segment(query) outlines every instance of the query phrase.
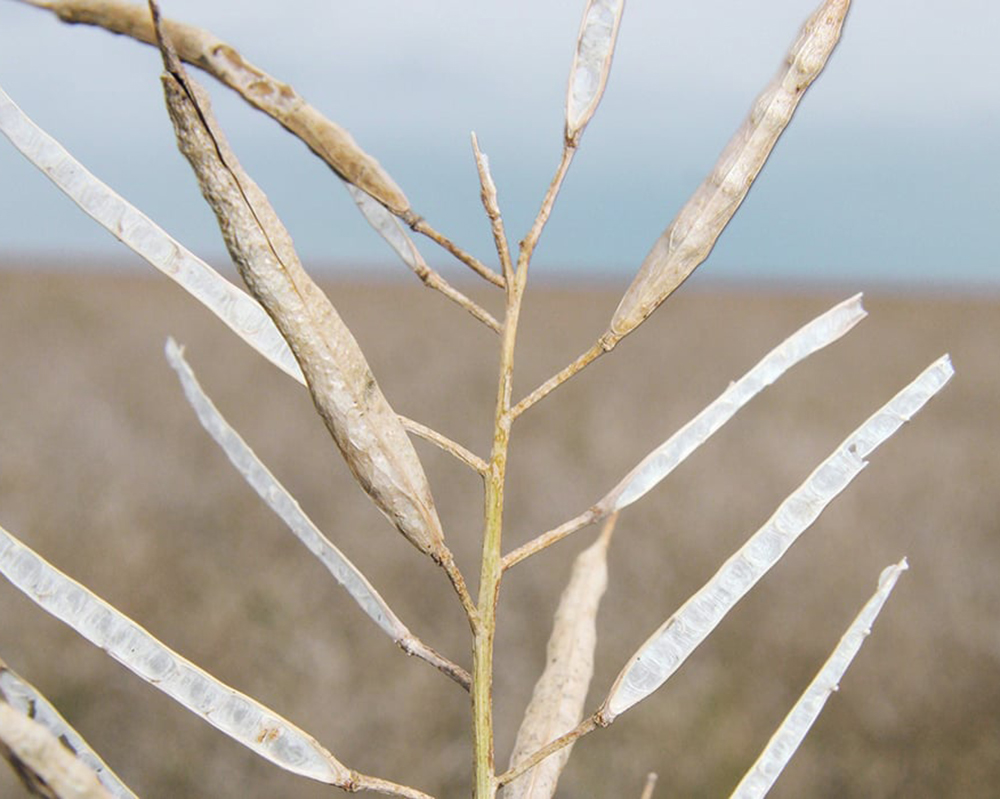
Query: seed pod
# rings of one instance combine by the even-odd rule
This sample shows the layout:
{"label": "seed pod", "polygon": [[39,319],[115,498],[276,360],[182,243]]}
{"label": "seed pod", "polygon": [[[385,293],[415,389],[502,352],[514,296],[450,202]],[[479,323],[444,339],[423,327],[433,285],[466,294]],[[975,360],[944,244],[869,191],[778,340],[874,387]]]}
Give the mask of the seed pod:
{"label": "seed pod", "polygon": [[759,799],[766,795],[789,762],[818,717],[830,695],[838,689],[843,677],[871,630],[872,626],[888,599],[899,577],[909,567],[905,556],[900,562],[883,570],[878,581],[878,588],[853,621],[824,665],[778,728],[757,760],[731,794],[731,799]]}
{"label": "seed pod", "polygon": [[289,344],[305,376],[316,407],[358,482],[381,510],[414,546],[440,562],[448,556],[430,489],[418,457],[402,425],[380,389],[356,341],[327,297],[302,268],[290,237],[261,190],[243,170],[213,118],[206,94],[186,75],[176,55],[165,44],[164,59],[167,69],[162,78],[168,107],[180,149],[192,166],[204,196],[216,214],[227,248],[251,294],[263,305]]}
{"label": "seed pod", "polygon": [[785,65],[757,99],[747,119],[729,142],[712,171],[653,246],[619,305],[602,340],[605,348],[610,348],[648,317],[708,256],[718,238],[744,199],[782,132],[787,127],[804,92],[821,72],[838,41],[850,0],[826,0],[807,21],[787,57]]}
{"label": "seed pod", "polygon": [[14,709],[5,702],[0,701],[0,756],[8,761],[30,794],[45,799],[113,799],[94,773],[75,756],[52,732],[29,716]]}
{"label": "seed pod", "polygon": [[[289,85],[275,78],[244,59],[237,50],[211,33],[194,26],[163,19],[162,25],[182,60],[197,66],[237,92],[251,105],[270,116],[299,138],[343,179],[365,191],[395,213],[405,218],[413,217],[413,213],[405,194],[376,160],[359,146],[348,131],[330,120],[308,103]],[[150,15],[145,5],[107,0],[55,0],[47,5],[63,22],[93,25],[155,46],[157,41]]]}
{"label": "seed pod", "polygon": [[[0,658],[0,706],[6,704],[23,716],[47,730],[62,752],[72,757],[73,761],[91,771],[103,787],[106,793],[95,794],[110,799],[136,799],[135,794],[130,790],[48,700],[37,689],[14,672]],[[1,733],[0,739],[7,739]],[[45,782],[52,784],[51,778]]]}
{"label": "seed pod", "polygon": [[619,674],[599,712],[604,722],[608,723],[659,688],[680,666],[731,610],[784,555],[798,538],[867,465],[866,457],[896,432],[948,383],[954,373],[949,357],[945,355],[926,368],[920,375],[860,426],[782,503],[768,521],[729,558],[701,589],[696,592],[636,651]]}
{"label": "seed pod", "polygon": [[0,526],[0,573],[40,607],[62,621],[146,681],[216,728],[265,759],[290,772],[332,785],[350,785],[355,775],[311,736],[266,706],[225,684],[165,645],[133,620],[52,565]]}
{"label": "seed pod", "polygon": [[624,0],[588,0],[578,36],[576,51],[571,69],[567,98],[565,137],[567,141],[576,144],[596,110],[607,82],[620,23],[625,4]]}
{"label": "seed pod", "polygon": [[[593,672],[596,643],[596,615],[607,584],[607,549],[616,516],[608,520],[598,540],[578,556],[574,563],[570,580],[562,594],[547,647],[546,667],[538,681],[518,732],[510,763],[512,767],[545,745],[574,728],[580,720]],[[505,786],[503,799],[547,799],[554,795],[560,774],[569,758],[572,746],[566,746]]]}

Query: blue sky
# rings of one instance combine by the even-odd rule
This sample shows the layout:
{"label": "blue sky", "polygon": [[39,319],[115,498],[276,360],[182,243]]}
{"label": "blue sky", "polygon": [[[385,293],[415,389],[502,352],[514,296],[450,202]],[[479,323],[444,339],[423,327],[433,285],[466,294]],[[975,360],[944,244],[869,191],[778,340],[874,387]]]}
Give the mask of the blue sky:
{"label": "blue sky", "polygon": [[[698,276],[819,283],[1000,286],[1000,261],[994,241],[1000,222],[1000,70],[995,61],[1000,5],[992,0],[855,0],[841,45],[804,101],[753,190]],[[451,237],[489,261],[493,246],[481,208],[468,135],[474,129],[492,165],[510,236],[515,243],[530,223],[559,156],[566,82],[583,2],[555,0],[401,2],[306,0],[220,2],[163,0],[164,14],[210,29],[347,128],[402,186],[417,211]],[[809,0],[701,1],[629,0],[605,101],[590,126],[536,260],[536,276],[628,277],[712,164],[776,69],[814,3]],[[159,58],[152,49],[95,29],[65,26],[44,12],[5,0],[0,3],[0,83],[20,106],[89,168],[195,251],[209,258],[223,257],[217,230],[173,141],[159,91]],[[206,77],[218,115],[243,163],[270,196],[309,265],[343,269],[391,262],[392,254],[359,216],[337,180],[295,140]],[[15,255],[43,253],[67,263],[119,258],[124,248],[92,223],[0,138],[0,263]],[[452,275],[464,274],[427,242],[417,241],[426,258]]]}

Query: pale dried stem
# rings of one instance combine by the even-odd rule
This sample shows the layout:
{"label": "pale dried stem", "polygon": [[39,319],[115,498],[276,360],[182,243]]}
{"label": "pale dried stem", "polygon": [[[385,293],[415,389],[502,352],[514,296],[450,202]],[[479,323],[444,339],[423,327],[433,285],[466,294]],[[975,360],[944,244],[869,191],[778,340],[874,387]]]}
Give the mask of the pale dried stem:
{"label": "pale dried stem", "polygon": [[[166,20],[164,24],[181,60],[203,69],[238,94],[253,107],[271,117],[303,142],[341,178],[367,192],[413,229],[429,238],[494,285],[503,286],[503,279],[468,253],[438,232],[413,211],[404,193],[377,161],[360,147],[349,133],[308,103],[289,85],[275,78],[244,59],[238,51],[208,31],[182,23]],[[73,24],[89,24],[155,46],[156,40],[150,18],[144,6],[112,0],[54,0],[50,2],[18,0],[27,4],[54,12],[62,21]]]}
{"label": "pale dried stem", "polygon": [[528,395],[518,402],[512,410],[512,414],[515,419],[533,405],[542,399],[559,386],[574,376],[599,357],[610,350],[612,346],[606,346],[601,340],[594,345],[561,371],[551,377]]}
{"label": "pale dried stem", "polygon": [[[529,263],[542,232],[550,217],[554,204],[577,149],[575,144],[567,140],[564,144],[559,165],[546,193],[532,226],[528,233],[521,242],[517,268],[519,273],[526,272]],[[523,289],[524,278],[521,279]]]}
{"label": "pale dried stem", "polygon": [[427,287],[438,291],[467,311],[478,320],[483,323],[496,333],[500,333],[502,329],[501,325],[495,317],[466,295],[454,287],[437,272],[423,262],[424,269],[414,271]]}
{"label": "pale dried stem", "polygon": [[456,563],[450,550],[446,550],[440,562],[458,597],[466,614],[471,628],[474,634],[481,626],[480,615],[462,574]]}
{"label": "pale dried stem", "polygon": [[574,518],[551,530],[538,536],[534,539],[507,554],[502,561],[502,568],[506,570],[527,558],[554,544],[575,532],[601,519],[607,514],[595,506]]}
{"label": "pale dried stem", "polygon": [[652,799],[654,790],[659,776],[654,772],[650,772],[647,776],[643,790],[640,799]]}
{"label": "pale dried stem", "polygon": [[605,727],[609,724],[603,720],[599,711],[581,721],[574,729],[544,746],[508,770],[497,776],[496,781],[498,787],[502,787],[523,774],[551,755],[576,741],[599,727]]}
{"label": "pale dried stem", "polygon": [[456,245],[448,238],[436,230],[424,219],[420,217],[403,218],[414,232],[420,233],[446,250],[458,260],[470,268],[480,276],[497,287],[504,288],[505,284],[504,278],[470,254]]}
{"label": "pale dried stem", "polygon": [[512,283],[514,278],[513,267],[504,224],[499,206],[496,187],[490,171],[488,159],[480,150],[476,134],[472,132],[471,137],[481,188],[481,200],[490,222],[495,245],[501,264],[505,279],[508,284]]}
{"label": "pale dried stem", "polygon": [[437,431],[423,424],[399,414],[399,419],[407,431],[428,441],[454,457],[481,475],[485,475],[488,469],[488,464],[480,457],[463,446]]}
{"label": "pale dried stem", "polygon": [[467,691],[471,691],[471,676],[469,672],[424,643],[414,635],[395,642],[406,654],[417,657],[432,665]]}
{"label": "pale dried stem", "polygon": [[432,796],[416,789],[378,778],[360,774],[356,774],[354,784],[345,790],[351,793],[364,790],[391,796],[397,796],[406,799],[435,799]]}

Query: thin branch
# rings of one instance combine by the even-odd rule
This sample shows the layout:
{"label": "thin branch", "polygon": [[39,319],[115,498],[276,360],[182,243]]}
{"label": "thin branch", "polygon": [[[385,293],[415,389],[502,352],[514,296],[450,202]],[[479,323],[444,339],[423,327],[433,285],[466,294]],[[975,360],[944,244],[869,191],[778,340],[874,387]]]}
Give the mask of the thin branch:
{"label": "thin branch", "polygon": [[[445,571],[464,609],[471,628],[474,634],[480,628],[481,620],[479,611],[469,591],[463,575],[455,562],[451,551],[446,549],[444,555],[440,562],[441,566]],[[471,685],[471,676],[469,680]]]}
{"label": "thin branch", "polygon": [[507,554],[502,560],[502,567],[505,571],[525,559],[556,543],[564,538],[588,525],[597,521],[607,515],[595,506],[574,518],[551,530],[538,536],[534,539]]}
{"label": "thin branch", "polygon": [[386,795],[402,797],[406,799],[434,799],[433,797],[421,791],[407,786],[403,786],[386,780],[361,774],[355,773],[354,784],[345,790],[351,793],[364,790]]}
{"label": "thin branch", "polygon": [[535,766],[543,760],[599,727],[605,727],[609,725],[598,711],[586,718],[572,730],[542,747],[534,753],[500,775],[496,779],[496,785],[500,787],[509,783]]}
{"label": "thin branch", "polygon": [[[289,85],[273,77],[246,60],[237,50],[208,31],[186,24],[165,19],[164,25],[182,60],[207,72],[238,94],[253,107],[269,116],[302,141],[342,179],[362,189],[415,230],[427,236],[490,282],[502,288],[502,278],[434,229],[413,211],[405,194],[380,164],[357,144],[350,133],[309,104]],[[30,5],[54,12],[63,22],[96,26],[154,46],[156,41],[150,18],[144,6],[112,0],[53,0],[47,3],[36,0],[18,0]]]}
{"label": "thin branch", "polygon": [[481,200],[490,222],[496,248],[501,264],[505,280],[508,284],[512,283],[514,278],[513,267],[504,224],[498,202],[496,186],[491,175],[487,156],[480,150],[476,134],[472,132],[471,137],[481,188]]}
{"label": "thin branch", "polygon": [[565,140],[559,164],[529,232],[521,242],[517,268],[519,273],[526,272],[529,263],[542,232],[550,217],[554,204],[577,149],[576,144],[569,140]]}
{"label": "thin branch", "polygon": [[654,772],[647,773],[647,775],[644,787],[640,799],[652,799],[654,790],[659,776]]}
{"label": "thin branch", "polygon": [[437,431],[405,416],[399,415],[399,419],[407,431],[428,441],[454,457],[481,475],[485,475],[488,470],[488,464],[480,457],[463,446]]}
{"label": "thin branch", "polygon": [[613,346],[606,346],[603,340],[596,343],[573,362],[558,373],[554,375],[517,403],[512,410],[512,415],[515,419],[530,407],[535,404],[606,352],[610,351]]}
{"label": "thin branch", "polygon": [[345,183],[348,191],[364,217],[376,232],[383,238],[406,265],[429,287],[437,290],[467,310],[476,318],[499,334],[501,325],[491,315],[472,300],[449,284],[443,277],[429,266],[406,232],[399,219],[390,212],[387,208],[361,189],[349,183]]}
{"label": "thin branch", "polygon": [[406,217],[401,217],[414,231],[428,238],[440,246],[480,276],[497,287],[504,288],[505,284],[504,278],[470,254],[456,245],[448,238],[432,227],[424,218],[413,215]]}

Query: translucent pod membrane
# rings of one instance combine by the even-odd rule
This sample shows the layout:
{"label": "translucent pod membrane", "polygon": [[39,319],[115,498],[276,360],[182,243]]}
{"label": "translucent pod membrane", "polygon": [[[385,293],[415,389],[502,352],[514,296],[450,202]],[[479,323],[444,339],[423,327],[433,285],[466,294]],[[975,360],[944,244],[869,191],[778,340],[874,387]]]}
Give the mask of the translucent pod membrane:
{"label": "translucent pod membrane", "polygon": [[829,658],[776,731],[757,760],[731,795],[736,799],[758,799],[765,796],[792,757],[818,717],[830,695],[839,688],[840,681],[860,649],[901,574],[909,567],[905,559],[884,569],[880,577],[877,590],[852,623]]}
{"label": "translucent pod membrane", "polygon": [[55,708],[35,687],[23,679],[0,661],[0,697],[13,708],[41,725],[76,757],[80,762],[94,773],[107,792],[116,799],[136,799],[135,795]]}
{"label": "translucent pod membrane", "polygon": [[319,529],[305,513],[294,498],[267,468],[231,425],[224,418],[200,386],[192,370],[183,357],[183,352],[173,339],[167,339],[166,354],[168,361],[178,374],[185,394],[203,427],[223,450],[233,465],[270,508],[279,516],[296,536],[323,564],[340,585],[344,587],[365,614],[408,653],[420,657],[446,673],[465,687],[469,687],[470,678],[466,672],[427,646],[411,633],[360,571]]}
{"label": "translucent pod membrane", "polygon": [[33,122],[0,87],[0,129],[17,149],[87,214],[142,258],[176,282],[211,311],[242,339],[266,358],[301,383],[305,381],[298,364],[284,339],[260,304],[205,263],[90,172],[56,141]]}
{"label": "translucent pod membrane", "polygon": [[730,384],[726,390],[689,422],[647,456],[611,491],[596,505],[603,514],[624,508],[639,499],[654,487],[727,422],[756,395],[779,378],[790,368],[814,353],[841,338],[866,316],[859,294],[839,304],[810,322],[784,341],[738,380]]}
{"label": "translucent pod membrane", "polygon": [[118,610],[54,567],[4,529],[0,527],[0,573],[42,608],[68,625],[145,680],[218,729],[264,758],[289,771],[325,783],[342,786],[351,784],[351,772],[309,735],[262,704],[226,685],[172,650]]}
{"label": "translucent pod membrane", "polygon": [[586,7],[578,36],[577,47],[571,69],[567,99],[566,128],[566,140],[576,143],[595,111],[603,94],[610,71],[617,35],[624,7],[624,0],[590,0]]}
{"label": "translucent pod membrane", "polygon": [[427,267],[409,236],[398,219],[381,204],[366,192],[347,182],[346,187],[352,198],[366,220],[410,269],[419,274],[427,270]]}
{"label": "translucent pod membrane", "polygon": [[812,524],[829,502],[842,492],[866,465],[865,457],[894,433],[946,384],[954,373],[947,354],[933,364],[853,433],[779,507],[772,517],[720,568],[718,572],[649,638],[632,657],[616,679],[601,709],[604,719],[609,722],[660,687],[715,628],[729,611],[786,552],[804,530]]}

